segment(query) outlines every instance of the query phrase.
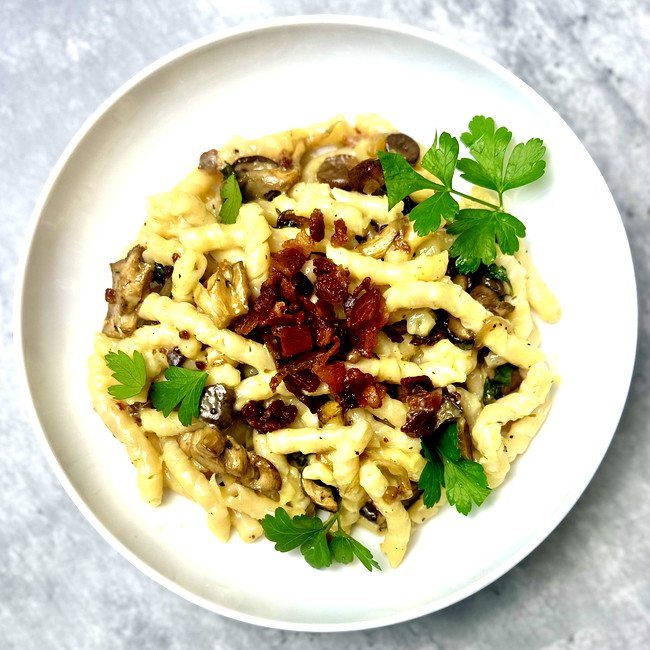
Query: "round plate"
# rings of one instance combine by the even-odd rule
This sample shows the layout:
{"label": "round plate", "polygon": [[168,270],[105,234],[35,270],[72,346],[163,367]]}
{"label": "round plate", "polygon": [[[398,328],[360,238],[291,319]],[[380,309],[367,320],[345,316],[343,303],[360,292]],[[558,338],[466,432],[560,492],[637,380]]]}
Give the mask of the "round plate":
{"label": "round plate", "polygon": [[[575,135],[545,101],[508,71],[463,46],[424,31],[390,23],[356,18],[317,17],[284,20],[229,32],[193,43],[147,68],[110,98],[87,122],[55,167],[36,209],[18,283],[16,337],[44,447],[58,477],[76,504],[102,535],[138,568],[176,593],[215,612],[257,624],[297,630],[351,630],[398,622],[435,611],[470,595],[496,579],[533,550],[563,518],[586,487],[608,447],[626,398],[636,346],[636,292],[629,248],[615,204],[597,168]],[[519,141],[541,136],[548,148],[548,170],[541,182],[511,193],[508,205],[528,227],[527,241],[537,266],[564,306],[562,322],[543,329],[544,347],[562,378],[549,419],[525,455],[516,462],[505,483],[467,518],[448,508],[415,532],[403,565],[392,571],[379,551],[379,539],[361,530],[359,537],[383,564],[384,571],[369,573],[359,564],[315,571],[296,552],[279,555],[265,539],[247,546],[235,536],[224,546],[211,535],[200,507],[170,493],[157,510],[139,501],[135,472],[122,448],[92,411],[86,388],[86,361],[105,312],[104,288],[110,284],[109,266],[136,235],[145,216],[145,196],[170,189],[195,165],[201,152],[219,146],[235,133],[251,138],[328,119],[341,112],[352,118],[359,113],[376,112],[421,142],[430,143],[438,130],[460,135],[474,114],[490,115],[511,129]],[[603,358],[602,296],[617,295],[616,353]],[[594,409],[595,379],[602,377],[605,362],[608,381],[607,408]],[[617,272],[605,272],[604,255]]]}

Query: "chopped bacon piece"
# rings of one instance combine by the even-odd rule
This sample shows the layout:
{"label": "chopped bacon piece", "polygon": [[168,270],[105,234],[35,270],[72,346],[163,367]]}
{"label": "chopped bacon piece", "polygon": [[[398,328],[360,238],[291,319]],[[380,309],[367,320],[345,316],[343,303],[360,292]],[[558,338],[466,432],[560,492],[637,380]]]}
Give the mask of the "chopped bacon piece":
{"label": "chopped bacon piece", "polygon": [[406,419],[406,423],[401,427],[401,431],[412,437],[420,437],[432,433],[435,429],[437,425],[437,413],[442,402],[442,391],[436,391],[413,394],[406,398],[406,402],[409,408]]}
{"label": "chopped bacon piece", "polygon": [[257,314],[253,312],[248,313],[236,318],[231,322],[230,327],[233,331],[243,336],[250,334],[259,324],[259,318]]}
{"label": "chopped bacon piece", "polygon": [[316,391],[320,385],[320,379],[312,370],[305,370],[294,374],[291,378],[293,383],[301,390],[308,393],[312,393]]}
{"label": "chopped bacon piece", "polygon": [[336,264],[330,259],[321,257],[313,260],[314,271],[316,278],[315,291],[317,296],[330,303],[344,302],[348,296],[349,272]]}
{"label": "chopped bacon piece", "polygon": [[342,390],[346,375],[346,369],[343,363],[337,361],[337,363],[326,365],[316,369],[315,372],[320,379],[322,381],[328,385],[333,394],[339,394]]}
{"label": "chopped bacon piece", "polygon": [[[306,259],[310,256],[314,249],[314,242],[312,238],[303,231],[300,231],[294,239],[289,240],[283,243],[282,250],[295,249],[300,251]],[[274,257],[280,253],[277,253],[271,257]]]}
{"label": "chopped bacon piece", "polygon": [[279,338],[282,350],[282,357],[289,357],[309,351],[313,348],[313,341],[311,331],[309,327],[302,325],[281,325],[272,327],[272,333]]}
{"label": "chopped bacon piece", "polygon": [[404,390],[407,397],[412,395],[430,392],[434,390],[433,384],[430,378],[424,374],[420,376],[408,377],[402,379],[400,383]]}
{"label": "chopped bacon piece", "polygon": [[296,406],[285,404],[281,399],[272,401],[266,408],[263,401],[248,401],[241,411],[242,416],[245,421],[256,430],[261,433],[266,433],[287,427],[296,418],[298,411]]}
{"label": "chopped bacon piece", "polygon": [[380,408],[387,389],[378,382],[377,378],[356,368],[346,369],[343,363],[338,362],[330,365],[323,366],[315,371],[321,380],[328,384],[337,401],[341,404],[344,411],[358,407]]}
{"label": "chopped bacon piece", "polygon": [[331,238],[331,243],[333,247],[341,247],[345,246],[348,242],[348,238],[347,227],[343,219],[336,219],[334,222],[334,232]]}
{"label": "chopped bacon piece", "polygon": [[364,356],[368,357],[372,356],[372,352],[377,343],[379,331],[383,328],[388,319],[388,313],[383,296],[377,287],[372,287],[355,300],[348,317],[348,325],[350,332],[350,339],[355,350]]}
{"label": "chopped bacon piece", "polygon": [[288,277],[292,276],[300,270],[308,258],[297,248],[288,247],[290,248],[284,248],[274,255],[271,263],[273,269],[280,271],[283,275]]}
{"label": "chopped bacon piece", "polygon": [[309,227],[310,235],[314,242],[319,242],[323,240],[325,232],[324,218],[321,209],[315,208],[310,216]]}

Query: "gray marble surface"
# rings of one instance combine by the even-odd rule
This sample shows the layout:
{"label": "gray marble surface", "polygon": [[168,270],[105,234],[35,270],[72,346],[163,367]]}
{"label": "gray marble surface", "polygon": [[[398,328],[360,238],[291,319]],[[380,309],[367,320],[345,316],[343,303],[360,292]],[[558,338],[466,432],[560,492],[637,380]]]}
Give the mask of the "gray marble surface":
{"label": "gray marble surface", "polygon": [[[0,319],[2,326],[0,349],[1,438],[0,479],[0,648],[269,648],[484,649],[491,648],[622,649],[650,647],[650,426],[650,356],[647,342],[650,271],[650,3],[645,0],[537,0],[517,3],[513,0],[383,0],[351,2],[179,0],[93,2],[89,0],[1,0],[0,7]],[[610,450],[589,488],[557,530],[532,554],[489,588],[445,610],[408,623],[371,631],[331,635],[305,634],[258,628],[217,616],[182,600],[145,577],[106,544],[75,508],[48,466],[21,405],[13,367],[11,324],[15,270],[28,218],[49,171],[71,137],[102,100],[144,66],[173,49],[207,33],[264,18],[311,13],[344,13],[389,18],[435,31],[467,43],[505,65],[545,97],[579,135],[606,178],[620,210],[631,242],[638,282],[641,326],[636,368],[628,404]],[[606,376],[592,379],[600,408],[607,408]],[[605,306],[604,336],[615,336],[615,304]],[[578,269],[585,282],[608,269]]]}

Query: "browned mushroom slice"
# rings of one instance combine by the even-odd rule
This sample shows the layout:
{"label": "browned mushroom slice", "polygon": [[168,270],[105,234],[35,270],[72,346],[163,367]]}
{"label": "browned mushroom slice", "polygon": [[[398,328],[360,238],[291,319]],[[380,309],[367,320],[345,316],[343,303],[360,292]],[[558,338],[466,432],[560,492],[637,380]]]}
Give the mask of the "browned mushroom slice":
{"label": "browned mushroom slice", "polygon": [[302,478],[302,482],[303,488],[314,504],[322,508],[331,512],[336,512],[338,508],[338,504],[333,491],[332,487],[310,479]]}
{"label": "browned mushroom slice", "polygon": [[402,133],[394,133],[386,137],[386,151],[402,154],[409,164],[414,165],[418,160],[420,156],[420,148],[417,142],[409,136]]}
{"label": "browned mushroom slice", "polygon": [[248,278],[242,261],[231,264],[223,261],[217,266],[214,273],[208,280],[205,287],[201,284],[197,285],[194,294],[194,298],[197,305],[202,311],[210,315],[216,326],[221,329],[227,327],[234,318],[248,312],[248,305],[250,293]]}
{"label": "browned mushroom slice", "polygon": [[233,167],[245,201],[250,201],[258,199],[265,199],[269,200],[280,193],[288,191],[300,178],[300,171],[296,168],[283,169],[277,162],[264,156],[255,155],[240,158],[234,162]]}
{"label": "browned mushroom slice", "polygon": [[232,422],[233,406],[235,399],[235,394],[233,390],[223,384],[218,383],[206,387],[203,392],[200,403],[199,410],[199,419],[210,424],[223,428],[227,428]]}
{"label": "browned mushroom slice", "polygon": [[351,189],[369,195],[382,193],[385,183],[382,166],[378,159],[367,159],[362,161],[350,170],[350,176]]}
{"label": "browned mushroom slice", "polygon": [[200,157],[198,168],[212,174],[218,174],[224,166],[224,164],[219,155],[218,151],[214,148],[203,153]]}
{"label": "browned mushroom slice", "polygon": [[460,319],[450,314],[447,319],[447,328],[450,334],[456,339],[462,343],[468,343],[474,341],[474,333],[470,330],[464,327]]}
{"label": "browned mushroom slice", "polygon": [[460,453],[462,458],[472,461],[473,459],[473,445],[469,427],[464,417],[460,417],[458,420],[458,440]]}
{"label": "browned mushroom slice", "polygon": [[143,261],[142,256],[145,249],[141,246],[135,246],[125,258],[110,265],[112,273],[112,289],[107,290],[108,309],[103,330],[104,334],[114,338],[123,338],[130,335],[135,331],[138,321],[137,308],[142,301],[150,291],[150,285],[153,275],[154,266]]}
{"label": "browned mushroom slice", "polygon": [[386,253],[397,236],[399,232],[391,225],[387,225],[380,233],[379,235],[365,242],[357,247],[355,251],[367,256],[379,259],[383,257]]}
{"label": "browned mushroom slice", "polygon": [[354,156],[346,154],[340,154],[326,158],[317,171],[317,180],[321,183],[325,183],[332,187],[347,190],[351,190],[351,185],[349,173],[352,168],[358,163],[358,159]]}
{"label": "browned mushroom slice", "polygon": [[207,471],[221,477],[226,475],[235,478],[243,485],[252,489],[260,491],[272,498],[277,498],[277,493],[281,487],[282,481],[277,469],[270,461],[247,450],[232,437],[223,433],[215,427],[207,426],[192,432],[185,432],[179,435],[178,440],[181,449]]}
{"label": "browned mushroom slice", "polygon": [[491,312],[499,316],[504,317],[511,313],[515,307],[512,304],[502,300],[499,297],[494,291],[484,284],[480,284],[470,291],[470,295],[485,308]]}

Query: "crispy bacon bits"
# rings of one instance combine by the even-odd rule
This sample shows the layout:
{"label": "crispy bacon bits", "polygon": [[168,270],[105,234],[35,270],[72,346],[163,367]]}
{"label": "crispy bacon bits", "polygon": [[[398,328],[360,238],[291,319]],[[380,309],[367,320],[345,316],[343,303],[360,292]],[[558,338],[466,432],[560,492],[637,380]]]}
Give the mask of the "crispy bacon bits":
{"label": "crispy bacon bits", "polygon": [[377,378],[356,368],[346,368],[343,363],[338,362],[318,368],[315,372],[323,382],[327,383],[337,400],[341,405],[344,411],[354,408],[361,407],[379,408],[386,394],[386,388],[378,382]]}
{"label": "crispy bacon bits", "polygon": [[334,232],[331,238],[331,243],[333,247],[343,247],[348,244],[349,239],[346,225],[343,219],[336,219],[334,222]]}
{"label": "crispy bacon bits", "polygon": [[450,391],[447,387],[440,389],[434,389],[431,379],[426,376],[403,378],[401,384],[408,410],[405,425],[400,429],[412,437],[419,437],[433,433],[444,422],[457,419],[462,415],[462,409],[457,393]]}
{"label": "crispy bacon bits", "polygon": [[256,430],[261,433],[266,433],[287,427],[293,422],[297,415],[298,411],[296,406],[285,404],[282,400],[278,399],[273,401],[266,407],[263,401],[250,401],[245,404],[241,412],[243,419]]}
{"label": "crispy bacon bits", "polygon": [[[283,380],[287,389],[311,409],[317,408],[324,398],[313,395],[322,380],[328,384],[334,397],[344,410],[362,406],[379,407],[387,390],[376,378],[357,369],[347,369],[343,363],[350,355],[371,357],[380,331],[387,322],[387,312],[382,293],[367,278],[350,293],[350,273],[326,257],[315,256],[313,262],[314,284],[301,270],[313,252],[316,242],[324,233],[324,220],[320,210],[314,210],[309,221],[309,235],[304,229],[293,239],[285,241],[280,251],[272,254],[268,279],[264,282],[250,312],[232,321],[230,327],[238,333],[264,343],[275,360],[277,372],[270,382],[271,389],[275,391]],[[278,217],[287,221],[295,218],[294,214],[283,213]]]}
{"label": "crispy bacon bits", "polygon": [[325,232],[324,218],[321,210],[317,208],[313,210],[313,211],[310,217],[309,224],[309,229],[310,235],[314,242],[319,242],[323,240]]}

